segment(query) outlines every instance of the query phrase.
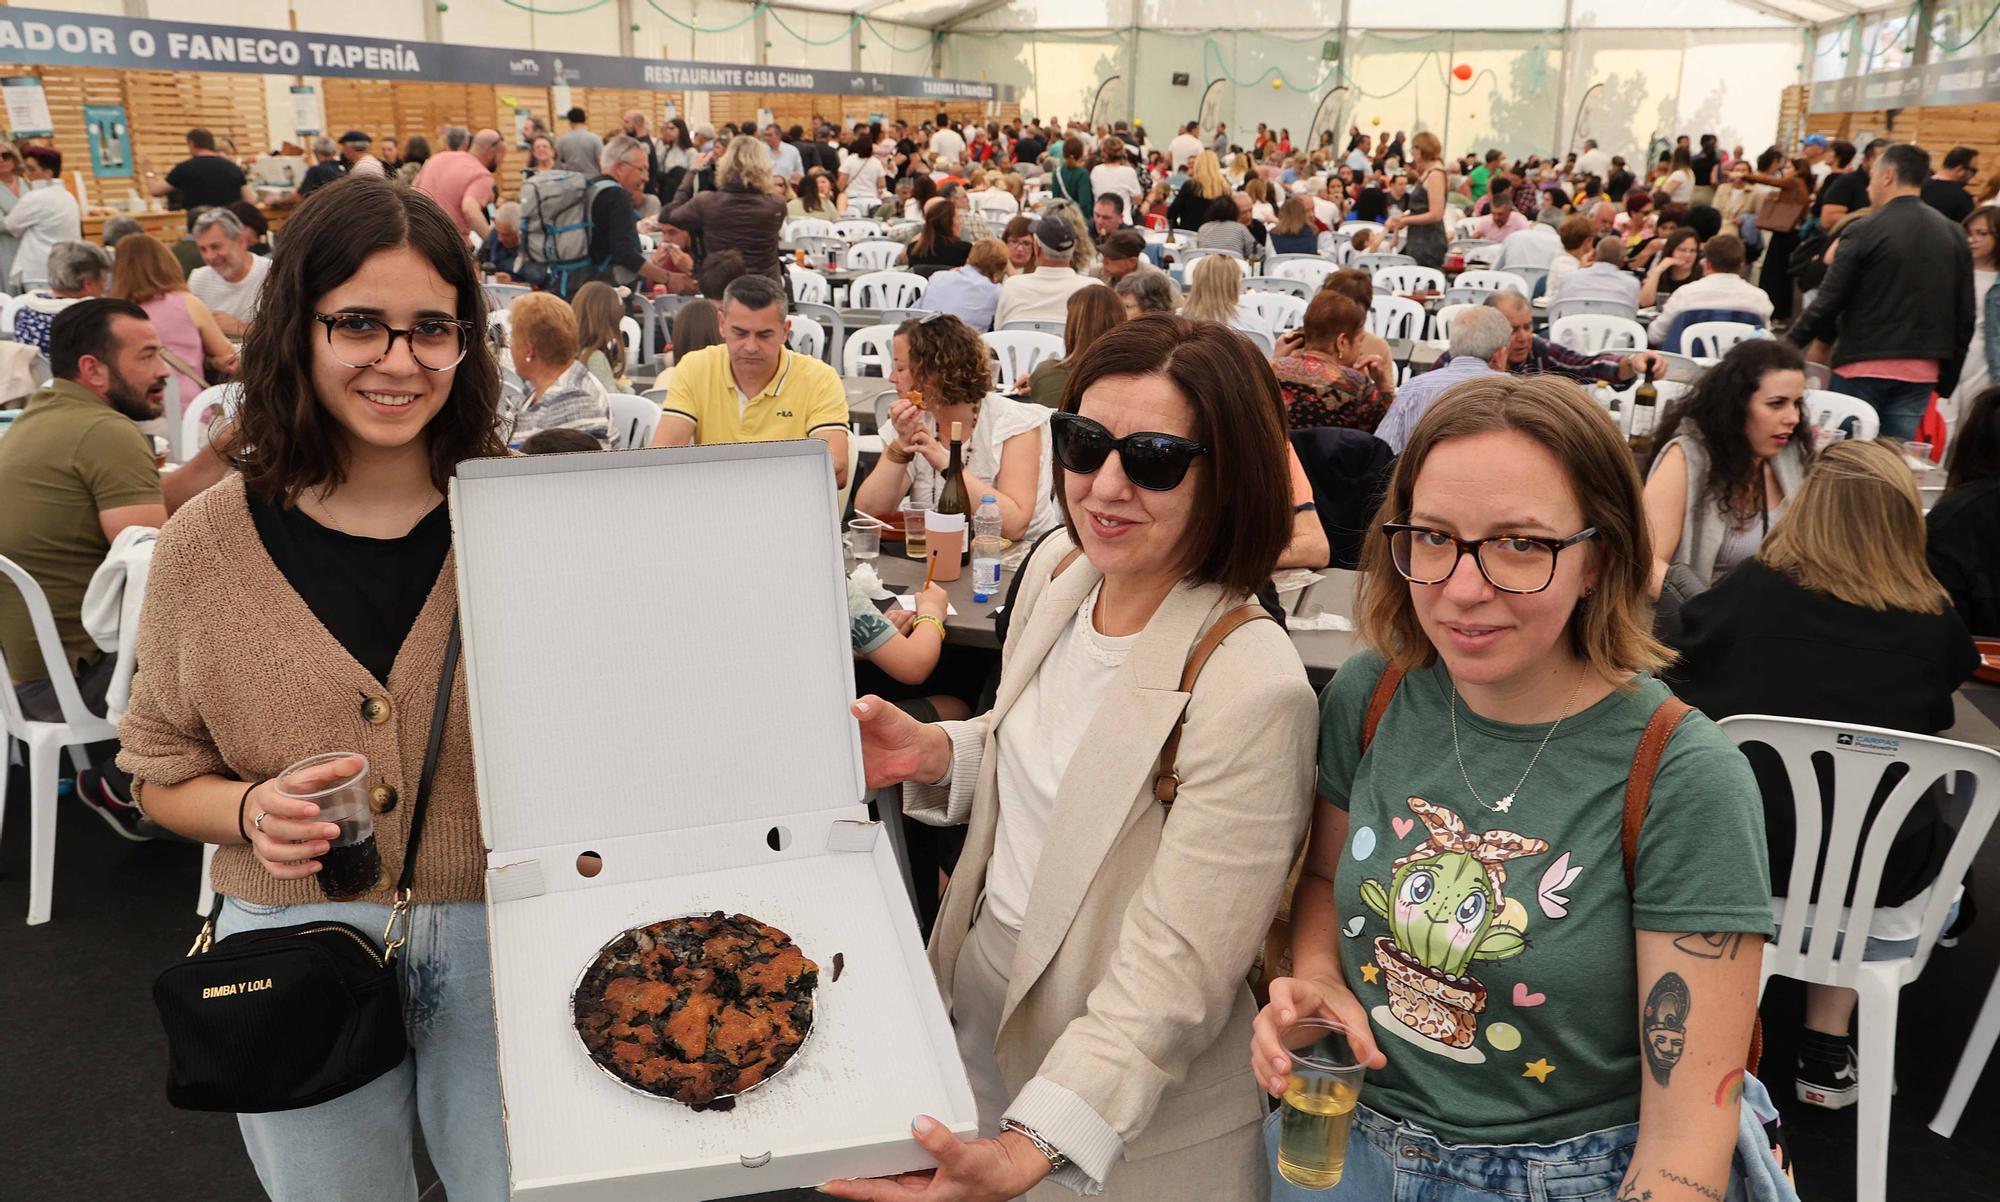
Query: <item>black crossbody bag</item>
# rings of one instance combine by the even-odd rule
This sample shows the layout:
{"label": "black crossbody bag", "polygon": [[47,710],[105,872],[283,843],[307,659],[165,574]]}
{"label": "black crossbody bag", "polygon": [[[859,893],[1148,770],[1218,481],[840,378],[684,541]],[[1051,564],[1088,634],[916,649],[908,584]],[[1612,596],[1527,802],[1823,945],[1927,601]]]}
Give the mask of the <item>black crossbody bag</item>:
{"label": "black crossbody bag", "polygon": [[240,932],[216,942],[212,935],[225,898],[220,893],[187,957],[158,975],[152,992],[169,1045],[168,1101],[181,1109],[261,1114],[309,1107],[351,1093],[400,1065],[407,1052],[402,985],[394,960],[406,937],[413,876],[460,650],[460,633],[455,622],[446,649],[400,875],[380,951],[368,935],[347,923],[323,922]]}

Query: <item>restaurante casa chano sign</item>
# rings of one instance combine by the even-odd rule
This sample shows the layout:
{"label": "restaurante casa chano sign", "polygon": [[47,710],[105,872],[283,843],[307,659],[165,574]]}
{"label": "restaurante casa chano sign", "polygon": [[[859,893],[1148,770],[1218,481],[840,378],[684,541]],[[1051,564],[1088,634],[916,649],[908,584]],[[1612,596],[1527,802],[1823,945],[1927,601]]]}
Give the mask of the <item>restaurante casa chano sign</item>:
{"label": "restaurante casa chano sign", "polygon": [[6,7],[0,9],[0,61],[43,65],[345,77],[381,80],[735,92],[781,92],[1000,102],[1017,99],[1012,85],[868,72],[635,58],[404,41]]}

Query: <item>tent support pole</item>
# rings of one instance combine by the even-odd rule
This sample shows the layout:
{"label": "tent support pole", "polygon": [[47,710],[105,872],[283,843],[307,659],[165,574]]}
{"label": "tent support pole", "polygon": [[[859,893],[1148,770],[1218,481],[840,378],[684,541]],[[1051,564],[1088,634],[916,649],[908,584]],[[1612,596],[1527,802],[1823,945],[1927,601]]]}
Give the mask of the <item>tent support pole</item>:
{"label": "tent support pole", "polygon": [[1559,163],[1567,148],[1563,135],[1563,123],[1569,89],[1569,80],[1574,58],[1574,16],[1575,0],[1565,0],[1565,12],[1561,51],[1561,64],[1554,116],[1554,131],[1553,152]]}

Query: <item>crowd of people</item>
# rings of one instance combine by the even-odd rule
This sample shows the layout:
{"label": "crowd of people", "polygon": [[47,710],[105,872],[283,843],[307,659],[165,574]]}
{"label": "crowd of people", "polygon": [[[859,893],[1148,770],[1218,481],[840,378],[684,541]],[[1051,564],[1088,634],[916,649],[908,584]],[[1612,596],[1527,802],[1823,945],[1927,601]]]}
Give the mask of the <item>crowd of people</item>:
{"label": "crowd of people", "polygon": [[[1339,1021],[1369,1074],[1336,1200],[1392,1197],[1418,1174],[1469,1200],[1560,1188],[1587,1198],[1790,1198],[1780,1176],[1737,1158],[1776,1109],[1745,1064],[1771,903],[1797,856],[1789,780],[1773,760],[1739,752],[1714,721],[1751,712],[1940,732],[1977,660],[1972,633],[2000,635],[2000,389],[1989,382],[1999,212],[1970,152],[1820,138],[1748,158],[1705,135],[1656,156],[1447,154],[1431,131],[1294,144],[1289,130],[1182,127],[1161,147],[1139,126],[1021,121],[715,129],[630,115],[600,135],[580,108],[528,136],[523,193],[585,213],[575,252],[550,252],[534,204],[498,203],[510,138],[455,126],[393,148],[357,132],[324,144],[289,221],[266,241],[204,130],[158,188],[190,198],[187,249],[131,228],[99,247],[40,215],[52,150],[0,151],[0,209],[15,279],[36,282],[14,326],[51,372],[0,442],[0,549],[41,583],[87,706],[105,713],[116,664],[81,628],[83,591],[125,530],[159,527],[115,761],[78,777],[78,797],[125,835],[215,843],[222,935],[328,919],[381,930],[391,878],[356,902],[326,902],[313,883],[334,831],[271,779],[330,740],[370,756],[385,865],[400,855],[457,596],[444,492],[463,459],[616,446],[608,399],[631,388],[621,325],[632,290],[677,293],[655,447],[816,438],[857,514],[933,508],[962,430],[964,490],[994,500],[1004,538],[1031,546],[1012,580],[1004,661],[955,655],[937,586],[886,615],[851,584],[849,637],[866,693],[853,706],[870,788],[901,787],[907,815],[965,831],[925,921],[982,1126],[969,1144],[921,1116],[912,1135],[938,1159],[937,1196],[1001,1201],[1048,1182],[1112,1198],[1284,1199],[1264,1096],[1285,1093],[1285,1028],[1315,1015]],[[413,1122],[452,1197],[506,1196],[475,785],[459,676],[415,876],[425,1021],[396,1072],[313,1108],[240,1117],[248,1153],[272,1195],[401,1196]],[[1268,351],[1245,336],[1245,264],[1282,254],[1333,255],[1348,222],[1374,222],[1347,244],[1442,269],[1461,238],[1487,244],[1497,269],[1533,270],[1546,297],[1653,308],[1649,346],[1590,354],[1541,333],[1531,297],[1502,289],[1454,315],[1435,367],[1408,377],[1369,320],[1379,289],[1366,266],[1333,264]],[[907,264],[928,276],[920,315],[894,326],[880,454],[862,458],[839,372],[791,343],[785,222],[858,213],[906,224]],[[1354,568],[1359,649],[1316,700],[1271,594],[1276,573]],[[1686,318],[1723,311],[1770,328],[1720,354],[1635,445],[1593,394],[1658,376]],[[1853,992],[1815,985],[1808,995],[1795,1092],[1815,1106],[1854,1101]],[[241,390],[208,449],[164,476],[143,433],[176,376],[182,396],[225,378]],[[1936,889],[1952,831],[1934,789],[1895,836],[1879,904],[1905,911]],[[25,608],[0,595],[0,649],[29,718],[62,717]],[[1022,321],[1061,323],[1063,352],[1001,389],[982,334]],[[1880,415],[1879,441],[1816,430],[1805,401],[1811,364]],[[1934,428],[1946,484],[1927,516],[1902,444]],[[1623,799],[1635,773],[1653,784],[1637,860],[1621,854]],[[1289,903],[1290,964],[1248,984],[1281,903]],[[1176,282],[1147,232],[1178,230],[1205,251]],[[829,1194],[894,1202],[924,1195],[909,1181],[835,1181]],[[1223,619],[1230,634],[1175,693],[1191,651]],[[487,285],[531,284],[496,323]]]}

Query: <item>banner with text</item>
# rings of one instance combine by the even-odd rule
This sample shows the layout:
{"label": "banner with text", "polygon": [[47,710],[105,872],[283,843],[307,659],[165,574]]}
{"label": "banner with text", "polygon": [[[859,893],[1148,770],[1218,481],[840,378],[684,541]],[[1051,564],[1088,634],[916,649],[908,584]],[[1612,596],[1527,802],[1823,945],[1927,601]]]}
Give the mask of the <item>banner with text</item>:
{"label": "banner with text", "polygon": [[1016,98],[1012,85],[867,72],[647,59],[386,40],[333,34],[267,30],[0,6],[0,61],[87,67],[327,76],[383,80],[737,92],[781,92],[1009,102]]}
{"label": "banner with text", "polygon": [[1952,60],[1907,69],[1875,72],[1866,76],[1811,84],[1808,113],[1849,112],[1918,106],[1980,103],[2000,100],[2000,54]]}

